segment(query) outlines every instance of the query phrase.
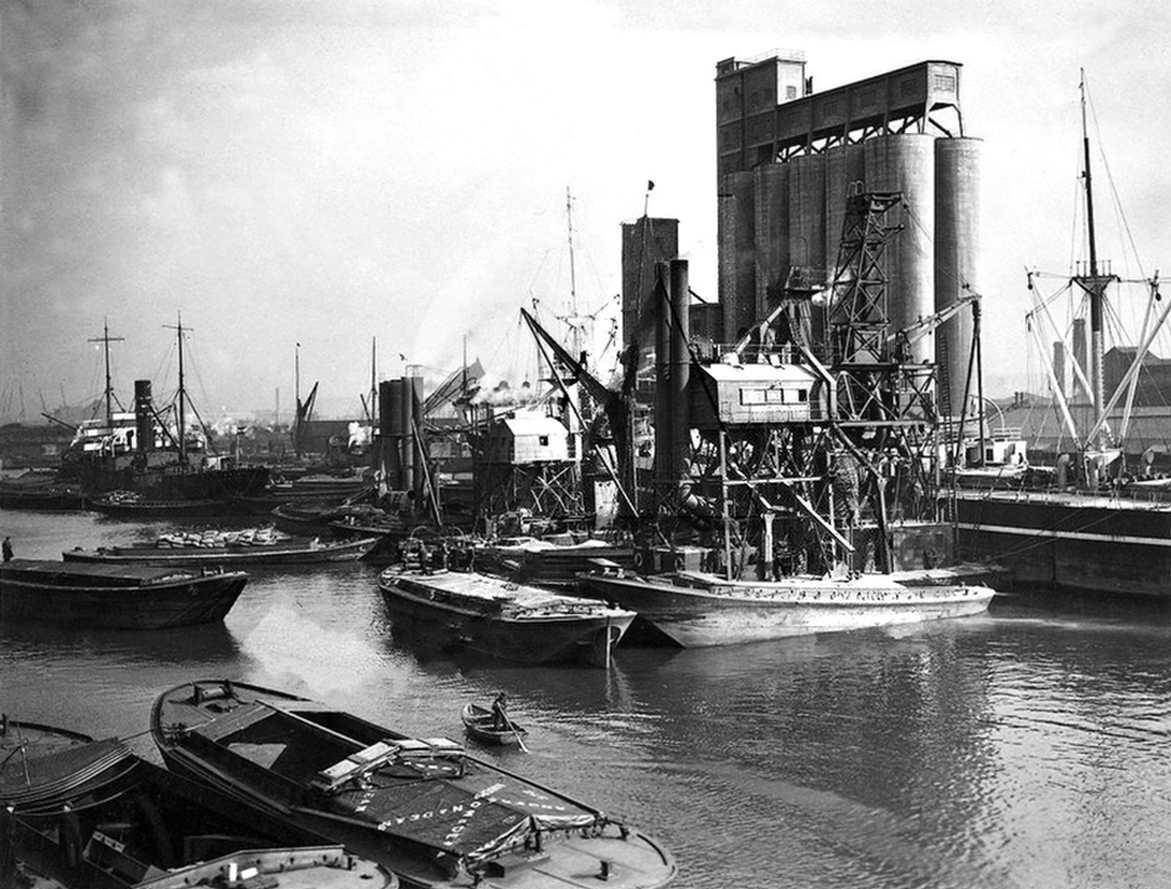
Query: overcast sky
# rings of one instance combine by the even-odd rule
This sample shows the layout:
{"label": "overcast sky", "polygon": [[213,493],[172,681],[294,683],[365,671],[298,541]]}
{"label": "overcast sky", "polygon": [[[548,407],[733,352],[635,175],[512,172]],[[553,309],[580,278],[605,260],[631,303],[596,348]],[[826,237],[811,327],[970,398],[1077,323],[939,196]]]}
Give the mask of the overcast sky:
{"label": "overcast sky", "polygon": [[[433,373],[457,367],[463,335],[491,372],[518,380],[532,367],[517,310],[535,298],[552,327],[569,297],[565,188],[573,189],[578,303],[586,311],[612,306],[620,287],[619,223],[641,214],[645,182],[654,179],[651,214],[677,217],[695,291],[715,298],[714,63],[727,56],[756,57],[775,47],[804,50],[818,91],[932,57],[961,62],[966,132],[985,139],[986,353],[993,393],[1025,385],[1025,265],[1063,271],[1068,267],[1079,162],[1078,69],[1085,66],[1096,124],[1146,275],[1171,256],[1167,151],[1171,84],[1164,46],[1169,15],[1161,3],[817,2],[574,0],[492,3],[331,0],[0,0],[0,55],[4,92],[0,413],[21,386],[28,413],[101,392],[99,352],[88,340],[110,319],[115,385],[127,401],[134,378],[153,377],[160,397],[176,384],[171,325],[180,311],[191,335],[192,389],[208,413],[273,407],[278,386],[285,415],[292,400],[294,343],[301,342],[302,388],[319,378],[324,399],[353,399],[369,385],[371,337],[378,337],[380,377],[398,376],[407,360]],[[1102,253],[1124,269],[1106,172],[1098,168]]]}

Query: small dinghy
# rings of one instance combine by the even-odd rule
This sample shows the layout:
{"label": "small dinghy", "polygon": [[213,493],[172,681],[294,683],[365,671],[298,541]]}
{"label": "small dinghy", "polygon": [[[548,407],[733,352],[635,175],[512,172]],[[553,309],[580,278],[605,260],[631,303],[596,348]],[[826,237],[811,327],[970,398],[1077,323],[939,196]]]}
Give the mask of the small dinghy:
{"label": "small dinghy", "polygon": [[482,743],[500,745],[523,744],[523,736],[528,732],[509,718],[508,723],[511,728],[503,729],[497,727],[495,717],[491,710],[473,703],[469,703],[462,709],[461,718],[468,736]]}

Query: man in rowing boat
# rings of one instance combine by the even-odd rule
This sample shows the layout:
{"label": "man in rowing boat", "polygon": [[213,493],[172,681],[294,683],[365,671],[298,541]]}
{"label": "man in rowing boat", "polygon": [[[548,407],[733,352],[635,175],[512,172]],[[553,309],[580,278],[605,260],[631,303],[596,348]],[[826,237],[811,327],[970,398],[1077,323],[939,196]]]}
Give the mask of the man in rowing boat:
{"label": "man in rowing boat", "polygon": [[493,727],[498,730],[507,730],[511,728],[511,723],[507,715],[506,706],[507,702],[505,693],[501,690],[492,702]]}

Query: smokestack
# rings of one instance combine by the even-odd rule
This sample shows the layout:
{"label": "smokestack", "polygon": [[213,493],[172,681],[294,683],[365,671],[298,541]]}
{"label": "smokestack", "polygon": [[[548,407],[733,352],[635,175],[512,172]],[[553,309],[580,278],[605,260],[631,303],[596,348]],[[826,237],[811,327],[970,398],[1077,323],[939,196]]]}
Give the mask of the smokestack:
{"label": "smokestack", "polygon": [[383,477],[389,490],[402,490],[402,465],[400,452],[402,435],[402,391],[403,385],[401,380],[389,380],[379,383],[379,452]]}
{"label": "smokestack", "polygon": [[674,258],[670,263],[670,299],[671,317],[670,346],[670,443],[671,449],[670,478],[675,481],[686,472],[685,468],[690,452],[690,425],[688,391],[690,372],[690,357],[689,346],[690,334],[689,313],[690,301],[688,260]]}
{"label": "smokestack", "polygon": [[154,448],[154,432],[152,394],[152,385],[150,380],[136,380],[134,384],[135,399],[136,443],[137,453],[146,454]]}
{"label": "smokestack", "polygon": [[423,507],[419,500],[423,482],[423,471],[419,461],[421,457],[416,444],[416,432],[421,426],[422,378],[414,376],[404,376],[401,381],[401,421],[402,425],[401,440],[402,489],[415,492],[415,509]]}

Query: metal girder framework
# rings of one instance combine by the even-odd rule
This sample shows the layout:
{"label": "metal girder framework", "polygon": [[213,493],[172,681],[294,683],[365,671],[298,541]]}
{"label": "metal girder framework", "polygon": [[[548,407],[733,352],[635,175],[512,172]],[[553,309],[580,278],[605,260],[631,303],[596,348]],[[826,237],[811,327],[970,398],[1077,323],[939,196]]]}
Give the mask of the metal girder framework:
{"label": "metal girder framework", "polygon": [[903,338],[889,334],[888,279],[885,269],[885,250],[888,240],[904,228],[891,218],[902,200],[900,193],[867,193],[850,196],[837,265],[839,270],[832,284],[833,300],[829,316],[832,368],[838,376],[838,419],[844,422],[897,423],[912,421],[934,424],[936,419],[934,366],[903,364]]}
{"label": "metal girder framework", "polygon": [[519,465],[501,464],[482,464],[476,467],[476,506],[477,520],[525,508],[531,510],[533,515],[554,519],[581,519],[585,514],[579,465],[574,461]]}
{"label": "metal girder framework", "polygon": [[883,261],[886,242],[891,234],[901,231],[901,226],[891,221],[892,210],[902,202],[900,193],[869,193],[850,196],[847,202],[847,212],[836,267],[838,271],[832,284],[833,299],[829,320],[832,338],[832,362],[837,367],[863,364],[890,363],[891,357],[886,335],[888,326],[887,278]]}
{"label": "metal girder framework", "polygon": [[[822,424],[796,423],[792,424],[738,426],[705,431],[694,439],[690,455],[691,477],[662,500],[659,517],[664,531],[670,539],[694,538],[723,551],[724,563],[730,574],[741,542],[760,553],[766,545],[785,555],[788,570],[825,570],[832,566],[834,546],[852,547],[836,528],[845,516],[834,504],[832,472],[827,471],[826,455],[832,444],[830,428]],[[768,524],[777,521],[776,535],[769,544],[760,529],[766,515]],[[771,550],[767,562],[773,563]]]}
{"label": "metal girder framework", "polygon": [[[887,135],[934,133],[948,138],[963,134],[962,117],[954,106],[921,107],[907,113],[849,123],[836,130],[815,132],[800,141],[779,144],[775,153],[775,162],[783,163],[804,155],[820,154],[836,147],[861,143],[870,139]],[[954,112],[954,120],[945,120],[939,113],[945,111]]]}

